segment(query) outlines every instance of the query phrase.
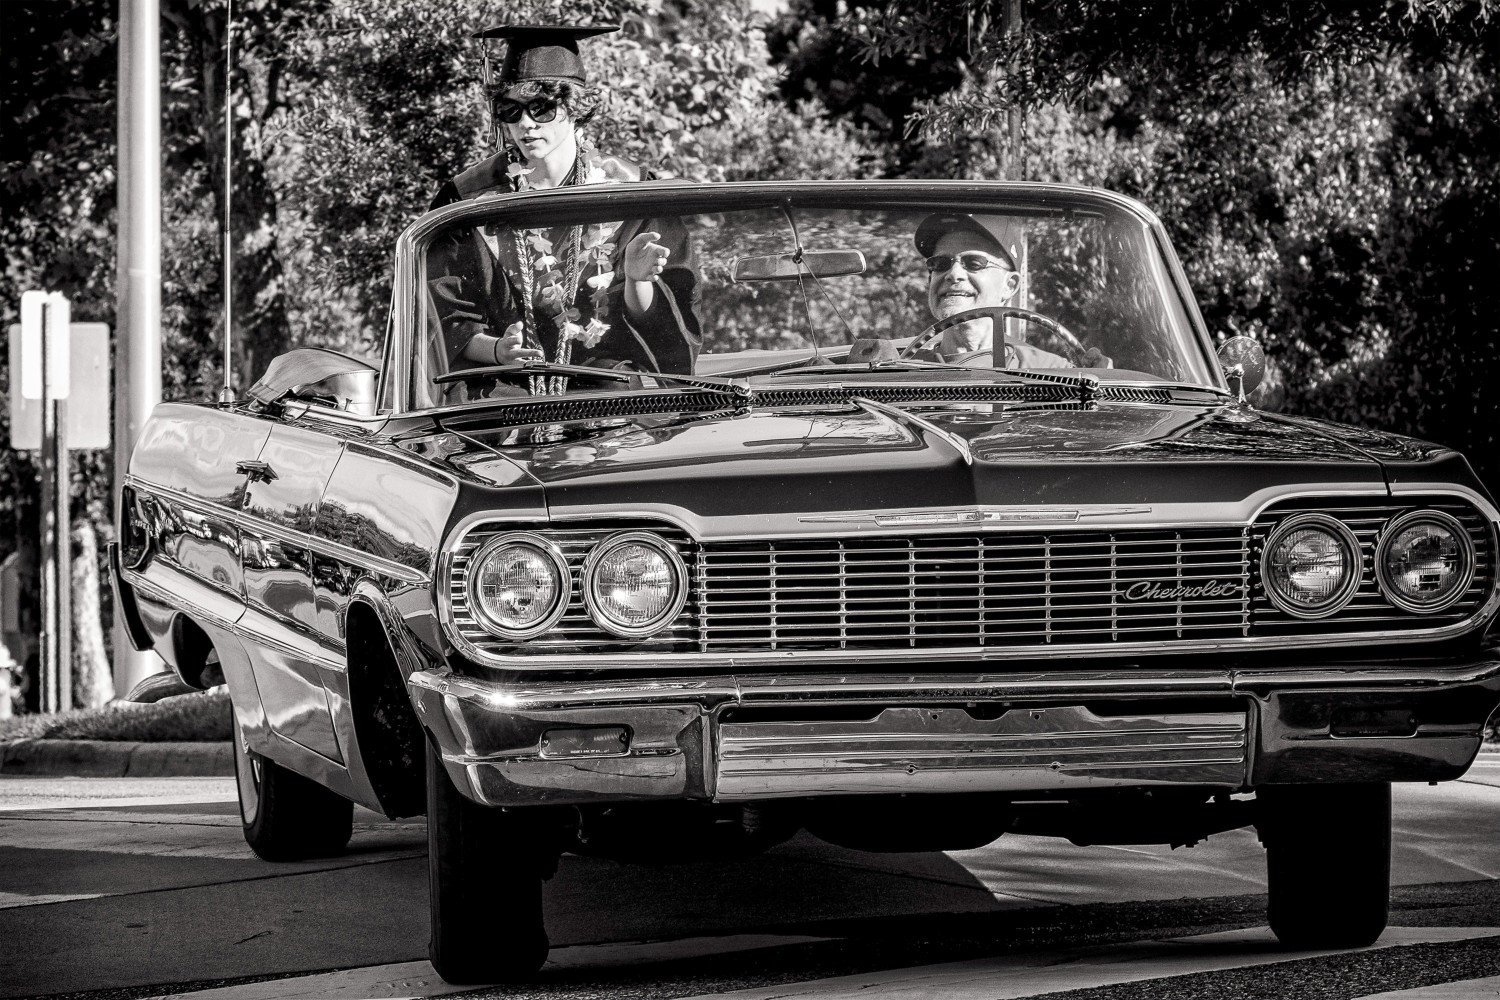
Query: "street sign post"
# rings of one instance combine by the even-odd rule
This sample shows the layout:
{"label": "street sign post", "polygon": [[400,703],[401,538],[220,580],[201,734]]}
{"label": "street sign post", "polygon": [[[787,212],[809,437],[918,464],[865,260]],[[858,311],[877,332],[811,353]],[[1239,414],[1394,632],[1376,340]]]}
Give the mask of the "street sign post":
{"label": "street sign post", "polygon": [[40,581],[42,625],[40,631],[40,707],[45,713],[66,710],[72,706],[72,626],[70,578],[69,449],[109,447],[109,330],[104,324],[72,324],[69,301],[59,293],[25,292],[22,298],[22,323],[10,329],[10,372],[19,373],[19,392],[12,394],[12,448],[39,451],[42,524]]}

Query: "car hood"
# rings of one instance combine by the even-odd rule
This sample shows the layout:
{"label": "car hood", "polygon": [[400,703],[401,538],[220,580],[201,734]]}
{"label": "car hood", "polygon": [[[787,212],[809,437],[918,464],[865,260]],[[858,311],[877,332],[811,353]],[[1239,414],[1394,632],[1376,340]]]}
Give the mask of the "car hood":
{"label": "car hood", "polygon": [[[687,413],[576,421],[523,428],[468,420],[445,457],[449,463],[496,486],[542,485],[549,509],[640,504],[677,507],[708,516],[970,505],[1236,502],[1264,489],[1300,484],[1385,490],[1383,466],[1359,441],[1360,431],[1329,423],[1262,413],[1241,421],[1225,406],[1108,403],[1089,409],[1058,409],[1021,405],[889,406],[862,405],[753,409],[731,415]],[[1388,453],[1419,461],[1422,443],[1387,435],[1381,439]]]}

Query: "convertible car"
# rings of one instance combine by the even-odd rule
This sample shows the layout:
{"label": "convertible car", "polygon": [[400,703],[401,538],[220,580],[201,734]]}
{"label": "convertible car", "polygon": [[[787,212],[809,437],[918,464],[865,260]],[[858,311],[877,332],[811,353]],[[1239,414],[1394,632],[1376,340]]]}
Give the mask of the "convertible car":
{"label": "convertible car", "polygon": [[[139,648],[156,650],[189,685],[229,685],[245,838],[268,861],[337,853],[350,837],[352,804],[429,819],[432,961],[445,980],[473,983],[529,976],[547,957],[542,887],[567,851],[649,863],[745,856],[804,831],[853,851],[974,849],[1006,834],[1063,837],[1077,844],[1185,844],[1253,825],[1267,853],[1270,927],[1290,947],[1358,946],[1377,939],[1388,917],[1391,783],[1454,780],[1471,764],[1500,693],[1500,658],[1485,636],[1497,609],[1495,505],[1460,454],[1411,438],[1264,411],[1252,403],[1265,356],[1240,337],[1215,347],[1159,221],[1137,202],[1105,191],[1031,184],[928,182],[685,184],[655,182],[487,197],[441,208],[413,223],[396,247],[392,314],[380,366],[309,347],[278,358],[242,400],[160,405],[141,434],[118,505],[117,603]],[[662,272],[627,289],[619,249],[644,232],[669,250]]]}

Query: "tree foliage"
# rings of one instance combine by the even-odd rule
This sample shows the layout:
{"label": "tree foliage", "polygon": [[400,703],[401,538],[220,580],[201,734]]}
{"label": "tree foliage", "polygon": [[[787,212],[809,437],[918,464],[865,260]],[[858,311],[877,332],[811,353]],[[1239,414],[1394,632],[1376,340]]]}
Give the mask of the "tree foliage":
{"label": "tree foliage", "polygon": [[[225,86],[233,116],[232,225],[235,381],[242,390],[287,346],[315,344],[375,358],[384,335],[394,241],[428,206],[441,181],[487,153],[475,29],[502,22],[621,22],[625,30],[590,44],[585,59],[610,101],[593,138],[603,150],[635,158],[657,174],[702,180],[856,175],[874,159],[869,141],[856,127],[828,119],[816,102],[783,103],[759,22],[745,0],[268,0],[234,0],[233,64],[226,64],[226,0],[162,0],[162,345],[165,398],[211,400],[222,382]],[[115,192],[118,26],[115,0],[8,0],[0,5],[0,35],[5,47],[0,146],[0,324],[16,323],[23,289],[64,291],[76,320],[115,323]],[[28,455],[0,447],[0,556],[36,540],[36,472]],[[111,455],[105,451],[77,453],[73,460],[74,511],[102,526],[111,511]],[[0,350],[0,434],[8,440],[8,356]]]}
{"label": "tree foliage", "polygon": [[985,132],[1008,107],[1028,108],[1059,101],[1077,107],[1101,79],[1115,78],[1145,86],[1161,79],[1210,88],[1231,72],[1240,56],[1254,56],[1277,86],[1291,85],[1335,68],[1376,61],[1398,51],[1420,59],[1443,60],[1457,53],[1500,52],[1500,0],[1226,0],[1211,5],[1193,0],[1038,0],[1021,4],[1021,24],[1006,24],[1007,0],[853,0],[841,6],[847,13],[827,25],[820,44],[850,53],[872,66],[948,52],[960,71],[964,81],[935,98],[917,100],[913,116],[923,129],[940,137]]}
{"label": "tree foliage", "polygon": [[[1023,4],[1023,31],[1006,37],[999,2],[848,1],[836,11],[817,0],[801,0],[779,21],[771,36],[788,72],[784,90],[823,96],[850,121],[870,122],[870,112],[837,103],[827,80],[859,72],[888,113],[910,103],[912,130],[883,133],[901,153],[888,161],[893,172],[914,176],[1012,177],[1100,185],[1138,197],[1163,217],[1212,331],[1261,339],[1273,357],[1268,399],[1298,412],[1415,434],[1462,448],[1493,488],[1500,487],[1500,455],[1495,448],[1496,398],[1485,384],[1498,359],[1496,283],[1484,280],[1500,263],[1500,138],[1497,134],[1499,19],[1492,0],[1245,2],[1054,0]],[[910,60],[939,54],[957,71],[956,81],[944,91],[927,79],[902,82]],[[1021,156],[1009,159],[999,121],[1010,108],[1025,114]]]}

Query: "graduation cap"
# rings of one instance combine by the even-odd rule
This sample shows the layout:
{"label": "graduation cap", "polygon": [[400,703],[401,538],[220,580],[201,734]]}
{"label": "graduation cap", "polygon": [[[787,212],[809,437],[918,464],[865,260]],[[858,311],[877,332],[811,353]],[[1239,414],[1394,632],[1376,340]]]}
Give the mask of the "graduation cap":
{"label": "graduation cap", "polygon": [[485,56],[485,84],[488,89],[526,81],[549,80],[581,83],[585,81],[584,66],[579,53],[578,40],[620,30],[617,24],[593,25],[550,25],[518,24],[496,26],[477,33],[473,37],[481,39],[501,39],[508,43],[497,74],[492,72],[487,48]]}

